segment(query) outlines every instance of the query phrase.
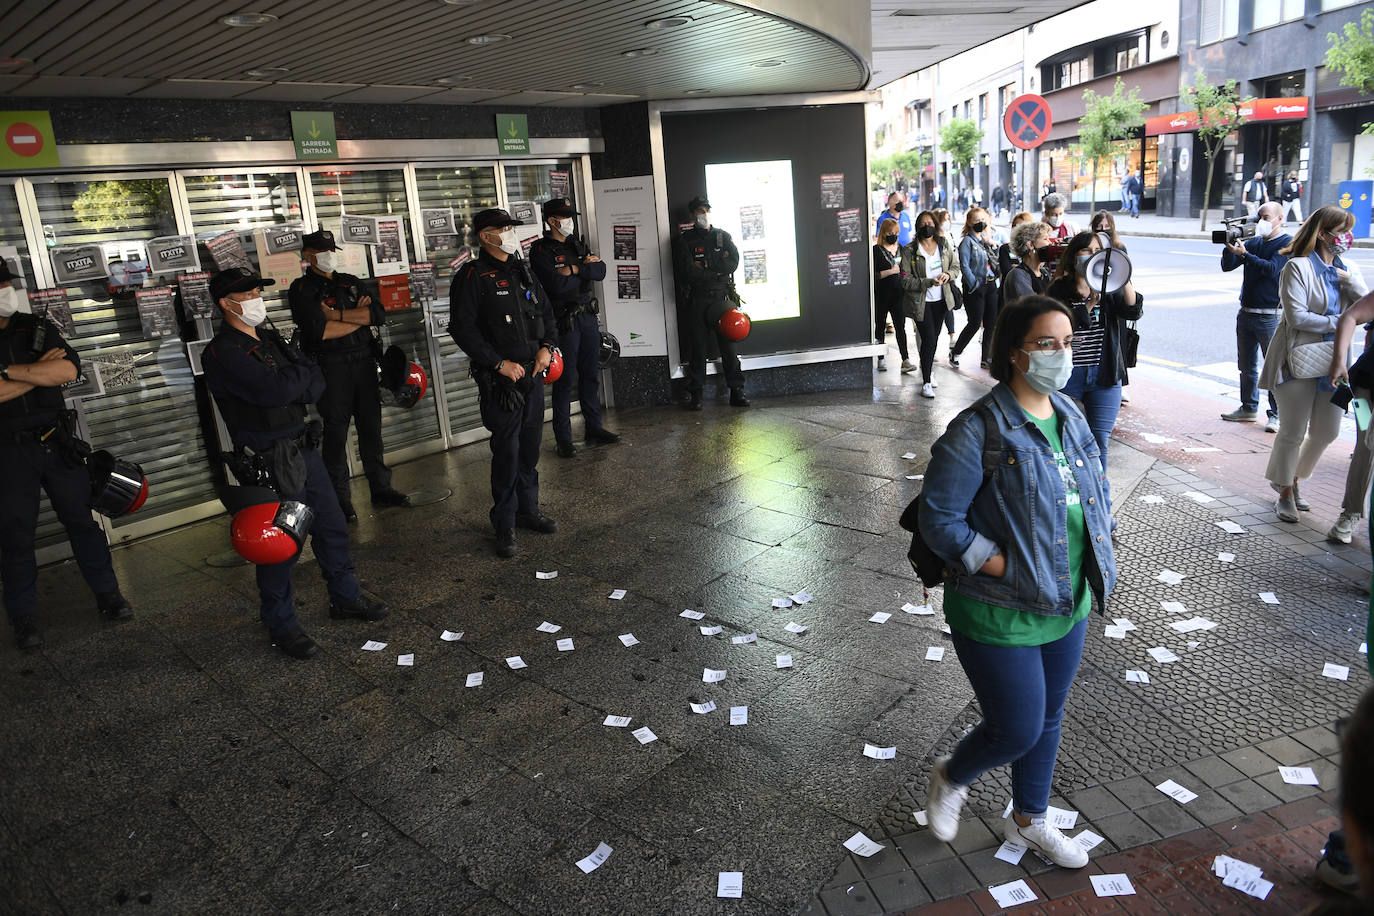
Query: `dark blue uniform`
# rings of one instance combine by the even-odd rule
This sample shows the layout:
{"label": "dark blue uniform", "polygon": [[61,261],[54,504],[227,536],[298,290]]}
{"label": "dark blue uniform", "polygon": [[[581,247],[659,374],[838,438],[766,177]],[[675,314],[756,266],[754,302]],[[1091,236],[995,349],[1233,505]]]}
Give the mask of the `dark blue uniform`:
{"label": "dark blue uniform", "polygon": [[732,276],[739,266],[740,255],[729,234],[723,230],[694,227],[681,234],[674,249],[676,282],[680,286],[678,309],[681,341],[686,359],[686,375],[689,391],[695,400],[699,400],[705,384],[707,349],[712,337],[719,343],[722,368],[729,388],[733,391],[743,390],[744,378],[734,342],[720,335],[717,328],[719,319],[734,303],[727,298],[732,286]]}
{"label": "dark blue uniform", "polygon": [[[207,347],[202,358],[206,383],[219,408],[237,451],[249,450],[270,455],[279,440],[299,440],[305,431],[306,406],[318,400],[327,383],[318,365],[286,344],[275,331],[259,326],[257,340],[225,323]],[[333,603],[354,602],[361,594],[349,553],[346,524],[328,472],[317,450],[302,442],[300,450],[307,475],[302,493],[288,493],[275,486],[283,499],[295,499],[309,506],[315,514],[311,531],[313,547]],[[279,564],[256,566],[262,617],[274,638],[298,629],[291,578],[296,558]]]}
{"label": "dark blue uniform", "polygon": [[[562,375],[552,385],[553,407],[553,430],[558,443],[572,444],[570,412],[573,384],[576,379],[581,410],[587,431],[601,430],[602,422],[599,401],[598,363],[600,350],[600,330],[592,283],[605,279],[607,268],[603,261],[584,263],[583,259],[588,253],[584,242],[571,236],[559,243],[548,232],[531,247],[530,263],[538,280],[549,297],[557,324],[558,336],[564,363]],[[577,274],[562,275],[557,272],[560,267],[578,267]]]}
{"label": "dark blue uniform", "polygon": [[[544,396],[542,380],[531,373],[539,348],[556,346],[555,321],[549,301],[527,264],[513,256],[501,262],[485,251],[455,272],[450,291],[450,334],[467,356],[478,388],[483,425],[490,431],[492,503],[490,519],[497,532],[514,528],[516,515],[539,514],[538,461],[542,435]],[[504,360],[523,364],[527,374],[515,384],[498,375],[496,367]]]}
{"label": "dark blue uniform", "polygon": [[[323,340],[327,316],[323,308],[347,310],[358,307],[358,299],[370,295],[356,276],[337,272],[328,278],[311,269],[291,284],[288,295],[293,321],[301,333],[301,348],[317,362],[324,373],[326,386],[316,405],[325,428],[321,452],[340,503],[351,507],[351,492],[346,447],[349,421],[356,420],[358,450],[373,497],[391,489],[391,470],[385,465],[381,423],[381,403],[376,360],[378,355],[371,328],[363,327],[342,337]],[[384,312],[372,296],[373,324],[384,324]]]}
{"label": "dark blue uniform", "polygon": [[[79,570],[97,597],[119,592],[104,531],[90,513],[91,481],[88,470],[58,445],[59,436],[51,434],[65,405],[61,387],[35,387],[19,397],[0,403],[0,569],[6,610],[12,624],[32,619],[37,607],[35,537],[40,505],[40,486],[47,494],[54,511],[66,530]],[[0,365],[32,364],[49,349],[61,348],[80,373],[80,359],[49,320],[17,312],[0,331]],[[35,328],[42,326],[46,334],[39,351],[32,349]]]}

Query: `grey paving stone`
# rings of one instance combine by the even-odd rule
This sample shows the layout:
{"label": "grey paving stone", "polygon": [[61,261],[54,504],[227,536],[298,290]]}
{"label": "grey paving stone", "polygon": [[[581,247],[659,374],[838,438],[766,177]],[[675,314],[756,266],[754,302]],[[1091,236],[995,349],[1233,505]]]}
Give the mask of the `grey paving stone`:
{"label": "grey paving stone", "polygon": [[1071,794],[1070,801],[1073,807],[1089,820],[1094,820],[1127,810],[1125,803],[1103,786],[1095,786]]}
{"label": "grey paving stone", "polygon": [[1134,813],[1151,828],[1163,837],[1174,836],[1197,829],[1202,824],[1187,811],[1196,800],[1185,806],[1171,799],[1167,799],[1161,803],[1137,809]]}
{"label": "grey paving stone", "polygon": [[1252,777],[1274,770],[1279,764],[1267,755],[1253,747],[1246,747],[1220,755],[1223,760],[1235,767],[1247,776]]}
{"label": "grey paving stone", "polygon": [[900,872],[871,880],[869,884],[878,899],[885,913],[896,913],[932,902],[931,895],[913,872]]}
{"label": "grey paving stone", "polygon": [[995,848],[1001,844],[1001,839],[997,837],[978,819],[973,819],[962,822],[957,836],[949,843],[958,855],[963,855],[980,850]]}
{"label": "grey paving stone", "polygon": [[894,841],[910,865],[915,868],[937,861],[954,857],[955,853],[950,845],[939,840],[928,830],[922,830],[917,832],[898,837]]}
{"label": "grey paving stone", "polygon": [[852,856],[862,876],[867,880],[901,871],[910,871],[910,866],[896,845],[889,843],[885,843],[886,848],[868,857]]}
{"label": "grey paving stone", "polygon": [[1160,795],[1154,784],[1138,776],[1106,784],[1104,788],[1121,801],[1127,809],[1135,809],[1156,803]]}
{"label": "grey paving stone", "polygon": [[1305,744],[1298,741],[1291,737],[1285,736],[1258,744],[1256,749],[1273,759],[1281,766],[1295,766],[1313,756],[1312,749]]}
{"label": "grey paving stone", "polygon": [[882,916],[884,909],[867,883],[860,881],[845,887],[833,887],[821,892],[820,898],[830,916]]}
{"label": "grey paving stone", "polygon": [[1119,848],[1124,849],[1153,842],[1160,839],[1160,834],[1130,811],[1095,820],[1092,826],[1094,831],[1104,836]]}
{"label": "grey paving stone", "polygon": [[1228,784],[1245,778],[1245,774],[1217,755],[1185,763],[1184,767],[1197,778],[1207,785],[1215,788],[1219,786]]}
{"label": "grey paving stone", "polygon": [[849,885],[857,881],[863,880],[863,876],[860,872],[853,856],[845,855],[840,861],[833,875],[822,884],[823,888]]}
{"label": "grey paving stone", "polygon": [[921,866],[916,869],[917,875],[934,900],[940,900],[972,892],[980,888],[981,884],[959,859],[946,859]]}
{"label": "grey paving stone", "polygon": [[996,849],[988,849],[963,857],[962,861],[969,868],[980,883],[984,886],[1004,883],[1025,877],[1034,857],[1029,851],[1023,858],[1021,865],[1014,865],[995,858]]}
{"label": "grey paving stone", "polygon": [[1246,814],[1252,814],[1279,804],[1279,800],[1273,793],[1269,792],[1252,779],[1248,779],[1217,788],[1217,793]]}

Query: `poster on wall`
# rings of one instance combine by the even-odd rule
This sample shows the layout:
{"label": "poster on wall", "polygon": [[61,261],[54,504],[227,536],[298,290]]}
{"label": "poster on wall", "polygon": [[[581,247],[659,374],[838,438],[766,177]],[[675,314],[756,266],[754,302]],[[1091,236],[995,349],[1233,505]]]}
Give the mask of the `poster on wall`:
{"label": "poster on wall", "polygon": [[64,337],[71,337],[76,332],[66,289],[54,288],[52,289],[33,290],[29,294],[29,307],[34,314],[47,317]]}
{"label": "poster on wall", "polygon": [[146,244],[148,254],[150,271],[155,274],[161,274],[200,270],[200,260],[194,236],[185,235],[154,238]]}
{"label": "poster on wall", "polygon": [[265,247],[268,253],[273,255],[289,253],[299,256],[303,242],[303,228],[299,225],[284,225],[276,227],[266,227],[262,230]]}
{"label": "poster on wall", "polygon": [[457,234],[453,210],[450,206],[446,208],[429,208],[421,210],[421,220],[423,228],[423,233],[427,238],[433,236],[452,236]]}
{"label": "poster on wall", "polygon": [[384,310],[389,311],[405,310],[411,308],[413,303],[410,286],[409,279],[405,274],[391,274],[378,277],[379,300]]}
{"label": "poster on wall", "polygon": [[624,356],[667,356],[667,331],[658,228],[653,179],[648,176],[593,181],[593,192],[598,220],[597,250],[612,253],[616,268],[614,280],[609,276],[600,287],[607,329],[619,339]]}
{"label": "poster on wall", "polygon": [[143,335],[147,340],[178,336],[178,332],[175,311],[175,290],[171,286],[149,289],[140,289],[135,292],[136,305],[142,326]]}
{"label": "poster on wall", "polygon": [[341,234],[335,237],[338,241],[350,244],[374,245],[378,243],[378,233],[377,218],[368,216],[345,215],[341,216]]}
{"label": "poster on wall", "polygon": [[570,190],[571,186],[569,172],[564,170],[550,170],[549,174],[550,184],[550,198],[571,198]]}
{"label": "poster on wall", "polygon": [[275,280],[277,290],[284,291],[293,282],[302,275],[302,260],[298,248],[272,253],[269,249],[268,233],[276,233],[277,229],[265,230],[260,228],[254,231],[254,240],[258,263],[257,273],[265,279]]}
{"label": "poster on wall", "polygon": [[828,260],[829,282],[831,286],[842,286],[850,284],[852,275],[850,253],[846,252],[829,253]]}
{"label": "poster on wall", "polygon": [[412,297],[422,301],[434,301],[438,295],[435,265],[431,262],[410,263],[409,280]]}
{"label": "poster on wall", "polygon": [[[356,244],[341,244],[336,254],[336,271],[360,277],[372,277],[367,246]],[[321,221],[321,227],[330,229],[334,233],[336,240],[344,240],[342,224],[340,220]]]}
{"label": "poster on wall", "polygon": [[377,221],[378,243],[371,247],[376,275],[380,277],[406,274],[409,269],[408,254],[400,218],[393,219],[381,219]]}
{"label": "poster on wall", "polygon": [[177,280],[181,295],[184,312],[188,319],[213,319],[217,310],[216,305],[211,296],[209,286],[210,274],[206,272],[181,274]]}
{"label": "poster on wall", "polygon": [[845,176],[842,172],[837,174],[821,174],[820,179],[820,189],[821,205],[823,209],[840,209],[844,203]]}
{"label": "poster on wall", "polygon": [[85,360],[76,379],[66,383],[61,386],[64,399],[69,402],[85,397],[93,397],[105,394],[105,385],[102,378],[101,363],[94,360]]}
{"label": "poster on wall", "polygon": [[712,204],[712,224],[730,233],[740,247],[742,269],[736,276],[737,281],[750,289],[744,296],[748,313],[753,322],[792,318],[800,316],[800,303],[792,160],[705,164],[706,192]]}
{"label": "poster on wall", "polygon": [[472,252],[467,247],[459,250],[458,254],[451,260],[449,266],[451,273],[455,272],[465,264],[472,259]]}
{"label": "poster on wall", "polygon": [[532,224],[538,225],[539,221],[538,212],[534,202],[530,200],[517,200],[510,203],[510,213],[511,217],[527,225]]}
{"label": "poster on wall", "polygon": [[205,245],[215,263],[218,270],[224,270],[234,267],[243,267],[253,269],[236,231],[230,230],[222,233],[212,234],[208,238],[202,237]]}
{"label": "poster on wall", "polygon": [[109,274],[106,258],[102,246],[95,244],[64,246],[52,248],[50,254],[55,277],[58,283],[63,286],[74,285],[83,281],[108,278]]}
{"label": "poster on wall", "polygon": [[837,229],[840,242],[846,244],[859,243],[862,238],[862,233],[859,213],[859,209],[850,209],[837,211]]}

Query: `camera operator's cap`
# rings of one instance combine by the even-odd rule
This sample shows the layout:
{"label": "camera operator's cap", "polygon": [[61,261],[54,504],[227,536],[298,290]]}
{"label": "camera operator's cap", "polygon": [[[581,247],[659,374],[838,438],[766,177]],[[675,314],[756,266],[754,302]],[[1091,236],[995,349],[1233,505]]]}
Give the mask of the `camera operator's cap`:
{"label": "camera operator's cap", "polygon": [[6,283],[20,278],[13,273],[7,263],[2,259],[0,259],[0,284]]}
{"label": "camera operator's cap", "polygon": [[302,251],[308,250],[313,251],[330,251],[339,250],[332,231],[321,229],[302,236]]}
{"label": "camera operator's cap", "polygon": [[230,293],[250,291],[257,288],[275,285],[276,280],[263,278],[247,267],[233,267],[219,272],[213,276],[210,282],[211,297],[217,302]]}
{"label": "camera operator's cap", "polygon": [[574,209],[570,200],[561,197],[551,199],[543,204],[542,213],[544,220],[553,217],[565,217],[578,215],[578,211]]}
{"label": "camera operator's cap", "polygon": [[472,231],[474,235],[488,228],[496,228],[523,225],[523,221],[512,217],[506,210],[499,208],[491,208],[480,212],[474,217]]}
{"label": "camera operator's cap", "polygon": [[703,208],[710,210],[711,205],[708,199],[704,196],[698,196],[693,198],[689,201],[688,208],[689,213],[695,213],[696,210]]}

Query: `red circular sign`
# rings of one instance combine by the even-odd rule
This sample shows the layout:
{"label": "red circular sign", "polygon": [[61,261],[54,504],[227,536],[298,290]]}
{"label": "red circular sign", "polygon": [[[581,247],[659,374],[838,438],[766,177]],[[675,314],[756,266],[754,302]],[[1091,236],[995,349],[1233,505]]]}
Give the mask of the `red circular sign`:
{"label": "red circular sign", "polygon": [[1053,122],[1049,104],[1043,97],[1033,94],[1027,94],[1018,97],[1009,104],[1003,118],[1004,133],[1012,144],[1018,148],[1028,150],[1036,148],[1044,142]]}
{"label": "red circular sign", "polygon": [[14,122],[6,131],[5,140],[10,151],[19,156],[30,157],[37,155],[43,150],[44,144],[42,133],[33,125],[23,122]]}

